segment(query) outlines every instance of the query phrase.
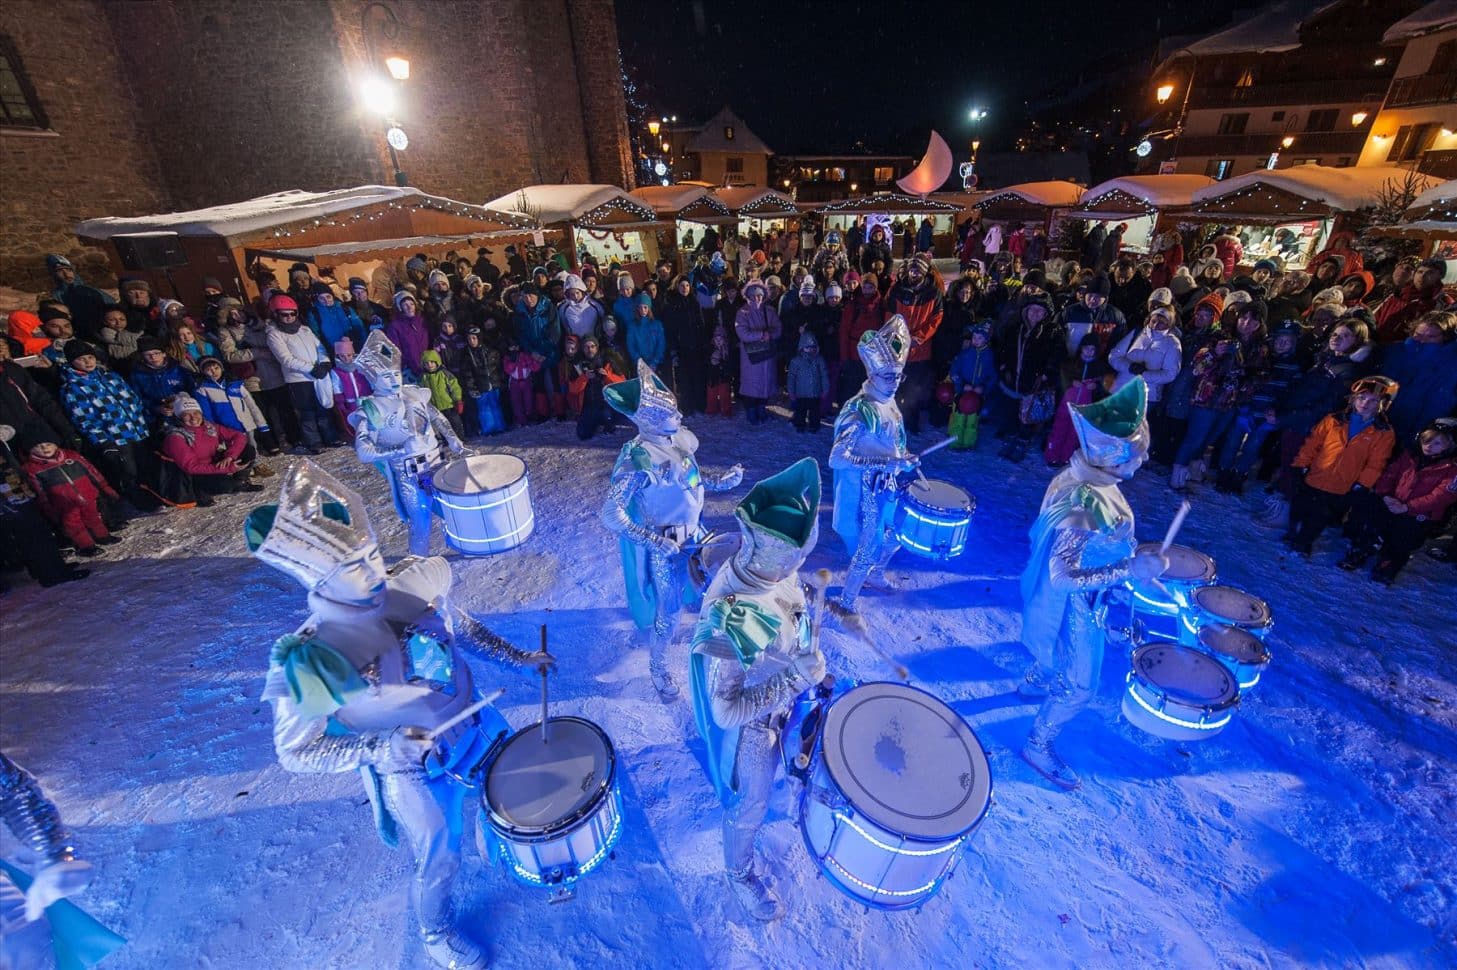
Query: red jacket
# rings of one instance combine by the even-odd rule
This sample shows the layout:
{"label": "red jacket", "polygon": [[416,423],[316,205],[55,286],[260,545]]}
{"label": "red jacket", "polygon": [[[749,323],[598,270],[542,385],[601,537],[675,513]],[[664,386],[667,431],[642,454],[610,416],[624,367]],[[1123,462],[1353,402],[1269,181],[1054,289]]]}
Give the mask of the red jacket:
{"label": "red jacket", "polygon": [[1216,256],[1224,266],[1224,279],[1231,279],[1234,275],[1234,271],[1243,256],[1243,248],[1238,238],[1227,234],[1216,237],[1213,243],[1216,252]]}
{"label": "red jacket", "polygon": [[859,359],[856,348],[862,335],[868,331],[877,330],[883,323],[879,294],[868,297],[859,288],[844,301],[839,329],[840,361],[854,361]]}
{"label": "red jacket", "polygon": [[931,352],[931,341],[943,318],[944,300],[933,278],[928,276],[918,287],[912,288],[904,281],[893,286],[886,300],[883,322],[898,313],[903,316],[909,328],[913,341],[907,362],[918,362],[929,361]]}
{"label": "red jacket", "polygon": [[232,474],[236,469],[217,468],[218,461],[239,458],[249,442],[246,434],[205,421],[201,426],[194,428],[176,425],[169,428],[162,446],[163,454],[187,474],[217,475]]}
{"label": "red jacket", "polygon": [[1378,495],[1394,497],[1408,507],[1406,514],[1430,521],[1440,520],[1448,508],[1457,503],[1457,456],[1439,459],[1419,468],[1412,454],[1405,452],[1394,461],[1377,482],[1373,489]]}
{"label": "red jacket", "polygon": [[1377,308],[1374,315],[1376,324],[1375,340],[1380,343],[1396,343],[1406,339],[1411,326],[1420,316],[1437,308],[1442,291],[1440,287],[1431,293],[1423,293],[1414,285],[1408,285],[1401,291],[1388,296]]}
{"label": "red jacket", "polygon": [[56,514],[63,507],[74,505],[93,505],[101,492],[114,500],[119,497],[93,465],[77,452],[59,447],[57,452],[50,460],[27,456],[22,467],[43,511]]}

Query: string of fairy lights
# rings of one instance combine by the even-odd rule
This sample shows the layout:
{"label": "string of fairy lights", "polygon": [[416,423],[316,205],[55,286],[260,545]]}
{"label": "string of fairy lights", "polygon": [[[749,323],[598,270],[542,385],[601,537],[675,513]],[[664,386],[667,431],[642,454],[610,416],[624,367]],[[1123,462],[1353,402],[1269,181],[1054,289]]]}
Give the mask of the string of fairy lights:
{"label": "string of fairy lights", "polygon": [[818,207],[817,211],[827,214],[847,212],[886,214],[907,213],[943,214],[957,211],[957,207],[952,204],[891,193],[852,199],[838,200]]}
{"label": "string of fairy lights", "polygon": [[272,238],[284,239],[307,233],[319,228],[349,227],[359,223],[377,221],[389,214],[387,210],[401,210],[414,211],[425,209],[468,218],[489,220],[525,230],[532,230],[540,228],[534,219],[516,214],[433,197],[419,197],[408,200],[389,201],[382,205],[377,202],[367,203],[365,207],[351,212],[318,217],[274,229],[271,234]]}

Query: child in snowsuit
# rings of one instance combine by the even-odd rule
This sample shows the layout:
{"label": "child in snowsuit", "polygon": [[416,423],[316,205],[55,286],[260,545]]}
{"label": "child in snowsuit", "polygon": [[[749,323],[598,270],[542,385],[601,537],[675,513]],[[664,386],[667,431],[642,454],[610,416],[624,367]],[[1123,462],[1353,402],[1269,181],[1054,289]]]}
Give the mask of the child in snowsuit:
{"label": "child in snowsuit", "polygon": [[821,427],[821,400],[829,387],[829,376],[827,364],[820,354],[818,342],[813,334],[806,328],[799,339],[798,352],[789,363],[787,371],[787,388],[793,407],[792,421],[796,431],[818,433]]}
{"label": "child in snowsuit", "polygon": [[564,351],[561,358],[557,363],[557,387],[566,389],[568,416],[575,417],[582,413],[584,384],[577,381],[583,361],[579,338],[573,334],[568,334],[564,339]]}
{"label": "child in snowsuit", "polygon": [[519,342],[513,339],[508,343],[508,351],[503,361],[504,369],[509,381],[509,391],[514,425],[518,427],[531,423],[534,415],[533,404],[533,377],[543,364],[532,355],[521,350]]}
{"label": "child in snowsuit", "polygon": [[[954,358],[948,375],[957,398],[950,417],[948,433],[957,440],[951,447],[955,450],[973,449],[978,441],[981,403],[985,400],[986,388],[997,380],[995,358],[990,346],[991,324],[985,321],[965,327],[961,352]],[[963,398],[967,406],[962,408]]]}
{"label": "child in snowsuit", "polygon": [[[206,420],[245,433],[254,447],[274,456],[280,452],[279,446],[262,412],[243,381],[224,381],[224,366],[217,357],[202,357],[199,362],[199,375],[193,394]],[[260,474],[272,474],[261,466],[255,466]]]}
{"label": "child in snowsuit", "polygon": [[725,417],[731,417],[733,405],[731,386],[733,364],[736,358],[731,353],[728,332],[721,315],[715,313],[715,322],[711,338],[711,345],[706,373],[706,388],[707,404],[705,413],[709,415],[719,414]]}
{"label": "child in snowsuit", "polygon": [[114,501],[120,496],[89,462],[77,452],[63,448],[47,436],[30,439],[29,452],[22,466],[44,515],[61,529],[82,556],[91,557],[98,554],[97,544],[108,545],[121,541],[111,535],[103,521],[98,507],[99,495],[104,494]]}
{"label": "child in snowsuit", "polygon": [[356,349],[350,337],[344,337],[334,344],[334,367],[330,373],[335,421],[342,429],[345,440],[352,443],[357,431],[348,418],[359,408],[359,402],[373,393],[370,383],[355,362]]}
{"label": "child in snowsuit", "polygon": [[421,362],[424,372],[420,378],[419,384],[430,391],[432,405],[446,417],[458,438],[465,438],[465,432],[461,416],[464,410],[464,397],[460,383],[456,376],[443,367],[440,354],[434,350],[427,350],[421,354]]}
{"label": "child in snowsuit", "polygon": [[1044,457],[1049,466],[1060,467],[1067,464],[1080,445],[1068,407],[1069,404],[1081,406],[1092,403],[1106,396],[1105,380],[1112,371],[1101,353],[1101,340],[1098,334],[1090,332],[1080,340],[1077,355],[1063,365],[1063,377],[1066,387],[1055,413],[1052,429],[1044,450]]}
{"label": "child in snowsuit", "polygon": [[501,356],[496,348],[483,343],[483,330],[478,327],[470,327],[466,334],[466,350],[462,360],[463,364],[462,381],[467,397],[474,402],[474,409],[467,408],[466,415],[468,419],[474,414],[477,433],[488,435],[500,433],[506,429],[501,400],[501,392],[505,379],[501,364]]}

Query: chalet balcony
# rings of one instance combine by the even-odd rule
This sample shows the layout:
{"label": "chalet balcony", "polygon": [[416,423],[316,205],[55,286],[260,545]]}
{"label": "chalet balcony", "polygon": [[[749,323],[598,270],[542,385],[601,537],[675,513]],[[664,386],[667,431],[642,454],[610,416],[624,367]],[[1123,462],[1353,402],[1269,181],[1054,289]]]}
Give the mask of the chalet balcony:
{"label": "chalet balcony", "polygon": [[1390,108],[1407,107],[1457,101],[1457,71],[1448,74],[1416,75],[1393,79],[1386,106]]}
{"label": "chalet balcony", "polygon": [[1281,141],[1288,133],[1281,132],[1229,135],[1185,135],[1178,141],[1177,152],[1184,156],[1212,156],[1217,157],[1262,156],[1278,150],[1291,157],[1350,155],[1353,161],[1361,152],[1366,136],[1363,131],[1309,132],[1289,132],[1295,143],[1288,149],[1281,148]]}
{"label": "chalet balcony", "polygon": [[1351,80],[1318,80],[1291,82],[1260,83],[1244,86],[1195,86],[1189,97],[1189,109],[1252,107],[1259,106],[1309,106],[1366,103],[1379,104],[1386,93],[1383,79],[1364,78]]}

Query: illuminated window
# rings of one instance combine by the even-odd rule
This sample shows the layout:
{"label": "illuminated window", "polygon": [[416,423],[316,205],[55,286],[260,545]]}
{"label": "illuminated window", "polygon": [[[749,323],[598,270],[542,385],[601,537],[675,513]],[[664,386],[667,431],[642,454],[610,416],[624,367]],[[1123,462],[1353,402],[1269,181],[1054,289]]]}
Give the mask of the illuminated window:
{"label": "illuminated window", "polygon": [[1236,83],[1236,87],[1251,87],[1254,83],[1254,77],[1251,70],[1246,69],[1241,75]]}
{"label": "illuminated window", "polygon": [[44,129],[49,128],[49,123],[26,73],[11,39],[6,35],[0,35],[0,126],[21,128]]}
{"label": "illuminated window", "polygon": [[1230,174],[1233,162],[1232,159],[1211,159],[1206,165],[1206,176],[1213,178],[1216,180],[1222,180]]}
{"label": "illuminated window", "polygon": [[826,170],[826,176],[829,181],[841,182],[846,180],[846,169],[843,167],[833,167]]}
{"label": "illuminated window", "polygon": [[894,169],[890,166],[876,166],[873,171],[873,175],[874,181],[878,184],[890,183],[894,177]]}
{"label": "illuminated window", "polygon": [[1434,123],[1403,126],[1399,128],[1387,156],[1387,161],[1397,162],[1414,160],[1424,153],[1431,145],[1438,133],[1438,125]]}
{"label": "illuminated window", "polygon": [[735,134],[735,129],[731,126],[725,126],[723,130],[725,140],[731,141],[734,140]]}

